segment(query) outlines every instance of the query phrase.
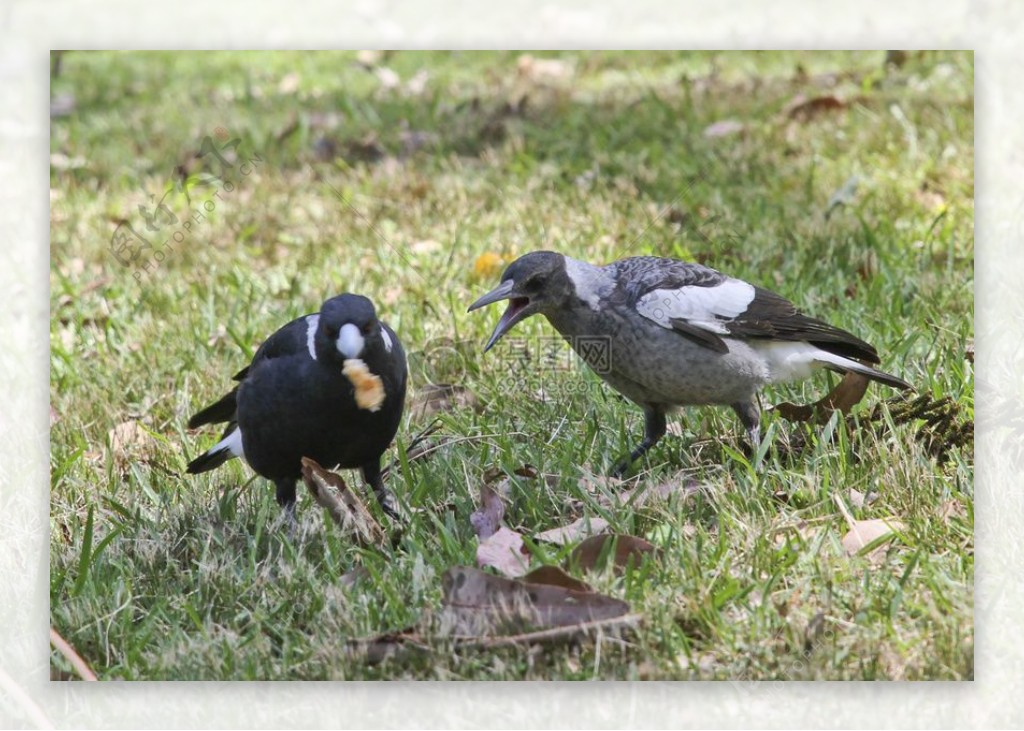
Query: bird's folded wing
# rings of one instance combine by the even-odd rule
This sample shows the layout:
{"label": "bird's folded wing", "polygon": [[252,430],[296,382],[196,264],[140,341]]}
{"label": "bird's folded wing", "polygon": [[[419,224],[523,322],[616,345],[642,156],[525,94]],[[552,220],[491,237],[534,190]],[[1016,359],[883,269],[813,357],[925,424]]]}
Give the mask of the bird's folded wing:
{"label": "bird's folded wing", "polygon": [[848,332],[800,313],[794,305],[780,295],[698,265],[652,258],[631,283],[633,304],[639,314],[652,321],[716,352],[729,352],[724,338],[806,341],[835,354],[872,363],[878,363],[878,355],[873,347]]}
{"label": "bird's folded wing", "polygon": [[[317,315],[308,315],[293,320],[275,332],[262,343],[254,355],[252,362],[233,376],[233,380],[240,382],[246,379],[251,369],[263,361],[299,353],[312,349],[312,337],[311,333],[315,333]],[[237,400],[238,386],[216,402],[191,417],[188,423],[190,429],[207,424],[224,422],[233,420],[237,409]]]}

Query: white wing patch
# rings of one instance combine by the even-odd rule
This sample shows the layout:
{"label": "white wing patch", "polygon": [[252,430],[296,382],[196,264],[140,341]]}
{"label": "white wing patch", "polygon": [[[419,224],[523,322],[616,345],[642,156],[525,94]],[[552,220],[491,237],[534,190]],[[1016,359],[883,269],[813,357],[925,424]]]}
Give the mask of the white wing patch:
{"label": "white wing patch", "polygon": [[668,329],[672,328],[671,319],[681,319],[715,334],[729,334],[722,320],[733,319],[744,313],[756,294],[752,285],[737,279],[728,279],[718,286],[685,286],[674,289],[659,289],[651,291],[637,301],[636,310],[643,316]]}
{"label": "white wing patch", "polygon": [[317,360],[315,348],[315,336],[317,331],[319,319],[319,314],[314,314],[306,317],[307,327],[306,342],[307,340],[307,348],[312,359]]}
{"label": "white wing patch", "polygon": [[207,452],[208,454],[226,450],[236,457],[244,457],[242,433],[239,428],[235,428],[234,430]]}
{"label": "white wing patch", "polygon": [[387,329],[382,326],[380,329],[382,338],[386,351],[390,353],[392,351],[393,345],[392,339],[388,333]]}

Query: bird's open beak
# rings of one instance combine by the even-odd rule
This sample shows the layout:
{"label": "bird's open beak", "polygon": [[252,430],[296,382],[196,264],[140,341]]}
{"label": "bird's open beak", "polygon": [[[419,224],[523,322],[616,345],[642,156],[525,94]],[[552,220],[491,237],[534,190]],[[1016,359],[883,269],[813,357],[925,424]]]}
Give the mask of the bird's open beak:
{"label": "bird's open beak", "polygon": [[503,282],[497,287],[477,300],[467,310],[472,311],[493,303],[506,299],[510,300],[509,304],[494,330],[484,350],[485,353],[492,348],[512,327],[527,315],[526,311],[529,304],[529,299],[524,297],[513,297],[512,292],[516,283],[510,279]]}

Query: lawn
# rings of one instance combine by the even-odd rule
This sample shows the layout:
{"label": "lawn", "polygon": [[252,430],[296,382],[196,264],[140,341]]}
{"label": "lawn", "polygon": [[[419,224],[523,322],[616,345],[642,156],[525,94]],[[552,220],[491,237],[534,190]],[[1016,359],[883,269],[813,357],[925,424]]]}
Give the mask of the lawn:
{"label": "lawn", "polygon": [[[886,53],[420,53],[138,53],[68,52],[52,82],[50,334],[51,434],[50,624],[102,679],[973,679],[973,361],[974,139],[972,53],[914,52],[886,65]],[[850,330],[879,348],[883,366],[941,405],[943,420],[909,416],[894,392],[874,383],[851,416],[803,424],[765,413],[766,450],[747,458],[736,417],[725,408],[686,408],[624,487],[600,477],[641,437],[642,415],[551,340],[555,331],[538,317],[518,325],[514,339],[482,355],[498,309],[467,313],[467,305],[496,284],[504,261],[544,247],[596,263],[644,253],[695,260],[777,291],[808,313]],[[368,294],[410,352],[411,392],[388,479],[409,519],[386,545],[360,546],[343,536],[300,484],[297,527],[282,523],[271,485],[238,461],[203,476],[185,475],[185,464],[215,442],[215,430],[187,431],[188,416],[221,395],[267,334],[342,290]],[[506,487],[504,524],[528,538],[536,564],[562,563],[569,551],[531,537],[583,517],[606,519],[611,532],[644,538],[658,549],[624,570],[578,573],[597,591],[627,602],[640,621],[577,638],[493,647],[455,643],[439,634],[381,660],[354,641],[428,622],[439,612],[445,570],[476,564],[477,538],[470,520],[485,482]],[[841,542],[853,521],[885,518],[900,529],[853,556]],[[803,384],[766,391],[764,404],[815,402],[836,382],[824,373]],[[661,487],[670,497],[620,505],[614,491]],[[436,422],[427,455],[406,459],[412,439]],[[53,651],[52,677],[79,677],[63,652]],[[450,398],[424,400],[432,384],[454,384]],[[139,235],[154,245],[135,261]]]}

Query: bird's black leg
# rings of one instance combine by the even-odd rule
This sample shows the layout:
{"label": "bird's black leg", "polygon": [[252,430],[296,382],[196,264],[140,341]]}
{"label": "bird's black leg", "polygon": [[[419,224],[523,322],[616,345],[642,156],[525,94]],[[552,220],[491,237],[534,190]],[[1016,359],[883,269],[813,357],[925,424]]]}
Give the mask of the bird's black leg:
{"label": "bird's black leg", "polygon": [[274,480],[276,491],[276,499],[282,509],[280,519],[290,535],[294,538],[296,534],[298,523],[295,510],[296,504],[296,480],[292,478],[282,478]]}
{"label": "bird's black leg", "polygon": [[276,499],[280,506],[285,510],[293,514],[295,509],[296,499],[296,480],[288,477],[274,480],[276,488]]}
{"label": "bird's black leg", "polygon": [[369,462],[360,467],[365,481],[372,489],[382,510],[391,518],[395,520],[399,520],[399,516],[396,508],[394,495],[385,487],[381,474],[380,462],[378,458]]}
{"label": "bird's black leg", "polygon": [[760,410],[756,400],[732,403],[732,407],[738,416],[746,432],[750,450],[752,455],[756,453],[760,445]]}
{"label": "bird's black leg", "polygon": [[666,418],[664,412],[651,408],[645,408],[645,428],[644,437],[639,446],[631,452],[629,458],[619,463],[612,472],[612,477],[621,478],[633,463],[642,456],[662,438],[666,432],[667,428]]}

